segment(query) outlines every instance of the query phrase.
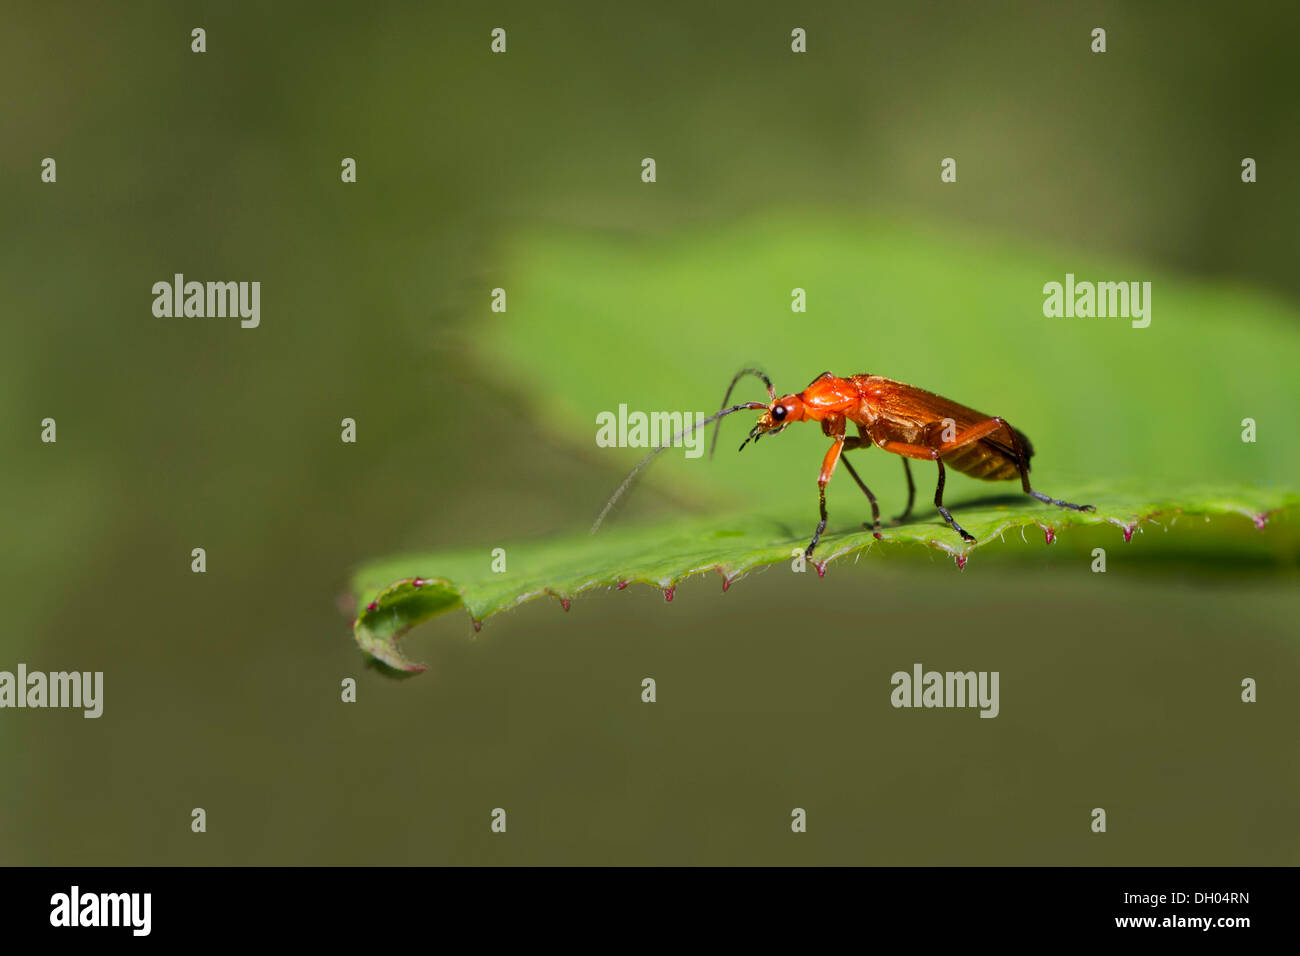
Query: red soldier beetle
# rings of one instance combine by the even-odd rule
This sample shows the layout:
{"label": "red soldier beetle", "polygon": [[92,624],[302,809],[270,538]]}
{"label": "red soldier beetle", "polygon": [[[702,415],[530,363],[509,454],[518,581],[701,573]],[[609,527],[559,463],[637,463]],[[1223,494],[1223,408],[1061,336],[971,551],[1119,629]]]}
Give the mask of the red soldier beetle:
{"label": "red soldier beetle", "polygon": [[[794,422],[816,421],[832,443],[824,458],[818,480],[820,520],[804,555],[810,558],[828,522],[825,490],[840,460],[871,503],[872,525],[862,524],[880,538],[880,513],[877,499],[842,452],[875,446],[902,457],[908,488],[907,506],[894,522],[904,521],[911,513],[916,494],[909,459],[934,461],[939,471],[934,503],[945,522],[967,543],[976,540],[955,521],[943,502],[946,465],[966,475],[984,480],[1010,480],[1019,477],[1025,493],[1045,503],[1076,511],[1092,511],[1096,508],[1055,499],[1031,488],[1028,474],[1034,450],[1028,438],[1001,417],[987,415],[922,389],[880,376],[862,374],[844,378],[825,371],[800,393],[778,397],[768,376],[759,369],[743,369],[734,376],[723,399],[722,409],[699,424],[716,423],[709,456],[713,456],[721,418],[741,410],[763,410],[739,450],[767,435],[778,434]],[[727,408],[734,387],[747,374],[761,379],[767,388],[771,403],[746,402]],[[640,471],[659,453],[698,426],[693,426],[643,459],[620,485],[595,522],[593,533]],[[856,426],[858,436],[845,435],[850,421]]]}

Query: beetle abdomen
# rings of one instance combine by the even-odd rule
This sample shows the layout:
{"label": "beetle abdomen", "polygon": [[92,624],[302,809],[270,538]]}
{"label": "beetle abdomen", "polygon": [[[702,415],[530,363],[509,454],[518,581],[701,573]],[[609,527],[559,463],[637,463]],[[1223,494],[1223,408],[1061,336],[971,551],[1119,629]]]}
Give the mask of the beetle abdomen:
{"label": "beetle abdomen", "polygon": [[[945,465],[973,478],[992,481],[1013,479],[1019,477],[1019,467],[1012,448],[995,438],[980,440],[942,456]],[[1034,452],[1031,444],[1026,436],[1017,430],[1016,434],[1026,457],[1027,468]]]}

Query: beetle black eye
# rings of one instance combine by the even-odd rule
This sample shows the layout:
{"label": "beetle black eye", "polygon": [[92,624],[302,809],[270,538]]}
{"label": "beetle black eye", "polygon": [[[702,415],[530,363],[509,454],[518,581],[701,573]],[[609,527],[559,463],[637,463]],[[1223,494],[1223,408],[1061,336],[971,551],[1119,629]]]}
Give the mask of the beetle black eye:
{"label": "beetle black eye", "polygon": [[771,415],[773,420],[778,423],[784,421],[787,415],[787,410],[785,406],[778,405],[772,410]]}

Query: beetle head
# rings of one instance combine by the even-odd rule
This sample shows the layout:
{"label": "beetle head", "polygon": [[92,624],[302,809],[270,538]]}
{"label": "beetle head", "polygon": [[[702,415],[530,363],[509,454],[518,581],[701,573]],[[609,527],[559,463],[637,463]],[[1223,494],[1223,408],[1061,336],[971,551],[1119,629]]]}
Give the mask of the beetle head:
{"label": "beetle head", "polygon": [[779,433],[790,423],[805,420],[805,407],[800,395],[791,394],[774,400],[764,411],[744,442],[740,446],[741,451],[749,441],[756,441],[765,435]]}

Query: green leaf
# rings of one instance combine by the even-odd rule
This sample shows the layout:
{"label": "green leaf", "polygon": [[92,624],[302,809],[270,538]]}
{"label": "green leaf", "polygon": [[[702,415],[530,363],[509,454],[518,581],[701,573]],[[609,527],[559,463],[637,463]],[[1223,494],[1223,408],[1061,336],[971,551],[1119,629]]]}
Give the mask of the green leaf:
{"label": "green leaf", "polygon": [[[953,474],[945,502],[979,543],[966,547],[932,510],[933,471],[916,466],[917,504],[912,524],[887,528],[880,543],[856,524],[869,513],[856,486],[840,474],[827,491],[831,525],[815,557],[834,561],[866,551],[872,559],[922,555],[1042,557],[1045,537],[1062,532],[1055,552],[1101,545],[1188,516],[1216,517],[1210,538],[1183,522],[1170,535],[1148,536],[1124,555],[1158,555],[1162,564],[1251,568],[1295,564],[1294,536],[1271,521],[1262,535],[1250,523],[1295,508],[1300,445],[1292,440],[1294,408],[1300,407],[1300,316],[1292,306],[1258,292],[1159,272],[1146,266],[877,218],[798,213],[660,235],[599,232],[521,234],[504,248],[499,271],[509,292],[509,312],[482,320],[467,341],[480,369],[517,398],[526,427],[544,427],[555,441],[607,465],[611,489],[645,449],[597,447],[597,416],[620,409],[712,414],[737,368],[761,366],[782,393],[798,391],[821,372],[880,374],[916,385],[1009,421],[1034,441],[1033,486],[1049,495],[1098,506],[1095,515],[1063,512],[1019,495],[1014,482],[991,487]],[[584,534],[508,547],[508,573],[494,575],[485,549],[388,558],[364,567],[353,582],[360,608],[356,639],[369,653],[399,670],[419,670],[397,650],[397,638],[423,620],[463,605],[476,623],[532,597],[551,595],[566,602],[592,588],[639,582],[670,590],[689,575],[721,572],[728,581],[758,567],[786,561],[807,542],[817,515],[816,475],[828,441],[814,425],[796,425],[738,455],[733,450],[754,419],[742,414],[722,422],[723,440],[713,461],[689,448],[664,454],[643,480],[712,517],[637,526],[628,514],[593,538]],[[1069,274],[1081,281],[1151,282],[1151,325],[1138,329],[1125,318],[1047,318],[1042,287]],[[887,516],[902,510],[906,486],[896,457],[868,449],[848,453]],[[763,399],[761,386],[749,379],[732,400]],[[807,312],[790,311],[794,288],[807,291]],[[629,495],[629,514],[663,498]],[[1244,419],[1257,422],[1257,441],[1243,441]]]}
{"label": "green leaf", "polygon": [[[695,574],[720,574],[723,589],[757,567],[794,562],[811,535],[813,515],[715,517],[648,527],[610,527],[597,534],[523,543],[505,548],[505,572],[493,571],[493,555],[488,548],[386,558],[361,568],[353,579],[353,592],[361,611],[353,625],[361,649],[401,672],[425,669],[403,655],[396,642],[415,625],[463,606],[477,627],[490,616],[537,597],[550,596],[565,606],[588,590],[642,584],[662,589],[670,601],[679,582]],[[1160,497],[1121,492],[1098,485],[1069,490],[1078,500],[1097,504],[1096,513],[1067,512],[1024,497],[995,496],[952,506],[954,515],[978,540],[965,544],[935,514],[932,520],[922,507],[906,525],[885,527],[879,541],[867,530],[834,530],[823,537],[809,566],[824,574],[827,567],[855,555],[916,557],[931,548],[953,557],[961,569],[975,551],[1010,544],[1032,529],[1041,548],[1076,531],[1104,531],[1117,546],[1156,523],[1166,526],[1180,517],[1203,516],[1224,519],[1210,548],[1233,553],[1259,551],[1267,562],[1296,565],[1295,522],[1281,521],[1282,531],[1271,537],[1251,528],[1266,529],[1300,507],[1300,494],[1232,489],[1184,489],[1175,495]],[[1100,540],[1096,535],[1069,542],[1075,552]],[[851,524],[847,516],[830,527],[843,529]],[[1148,547],[1143,539],[1129,547]]]}

